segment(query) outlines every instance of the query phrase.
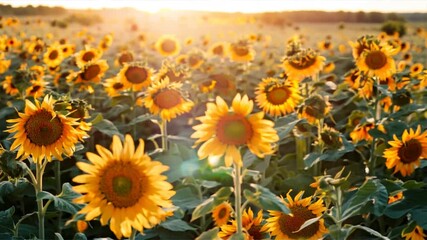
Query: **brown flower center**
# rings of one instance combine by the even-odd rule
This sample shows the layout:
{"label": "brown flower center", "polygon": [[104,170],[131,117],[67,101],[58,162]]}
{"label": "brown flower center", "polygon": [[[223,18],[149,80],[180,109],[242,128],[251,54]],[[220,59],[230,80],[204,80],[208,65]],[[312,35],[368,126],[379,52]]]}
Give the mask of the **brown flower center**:
{"label": "brown flower center", "polygon": [[171,53],[175,51],[176,49],[176,45],[175,41],[174,41],[171,39],[166,39],[162,42],[161,47],[161,48],[164,52],[169,53]]}
{"label": "brown flower center", "polygon": [[227,213],[227,209],[224,207],[223,207],[219,210],[218,214],[218,218],[220,219],[224,219],[222,218],[226,217]]}
{"label": "brown flower center", "polygon": [[375,70],[380,69],[386,65],[387,63],[387,57],[383,52],[379,50],[375,50],[368,53],[366,56],[365,62],[367,66],[371,69]]}
{"label": "brown flower center", "polygon": [[214,47],[212,51],[215,55],[223,55],[224,51],[223,46],[221,45]]}
{"label": "brown flower center", "polygon": [[125,73],[125,76],[127,80],[133,84],[138,84],[142,83],[147,80],[148,76],[148,71],[144,68],[136,66],[130,66]]}
{"label": "brown flower center", "polygon": [[143,185],[146,181],[146,176],[141,173],[132,163],[128,162],[112,162],[104,168],[102,174],[100,174],[101,177],[99,189],[102,194],[104,195],[107,201],[112,203],[115,208],[125,208],[134,206],[140,200],[144,193]]}
{"label": "brown flower center", "polygon": [[249,121],[243,116],[235,113],[230,113],[230,114],[223,116],[218,122],[216,130],[216,134],[220,141],[225,144],[235,145],[239,145],[247,143],[251,138],[253,134],[253,130],[251,125]]}
{"label": "brown flower center", "polygon": [[417,140],[415,139],[411,139],[399,148],[398,153],[398,155],[402,163],[408,164],[417,161],[420,157],[422,153],[422,147],[421,143]]}
{"label": "brown flower center", "polygon": [[114,83],[112,87],[117,90],[121,89],[125,86],[121,83]]}
{"label": "brown flower center", "polygon": [[94,60],[95,54],[91,51],[87,51],[89,52],[84,53],[82,57],[82,60],[86,62],[88,62],[92,60],[93,58]]}
{"label": "brown flower center", "polygon": [[127,53],[122,53],[119,58],[118,61],[120,65],[123,65],[124,63],[133,61],[133,55],[131,53],[125,52]]}
{"label": "brown flower center", "polygon": [[54,143],[59,139],[60,139],[63,133],[63,125],[61,121],[58,117],[53,117],[52,113],[43,109],[38,111],[31,116],[29,118],[25,124],[24,128],[27,136],[31,143],[35,144],[39,146],[48,146]]}
{"label": "brown flower center", "polygon": [[57,59],[58,55],[59,57],[59,54],[57,50],[54,50],[50,52],[48,56],[48,57],[50,60],[54,60]]}
{"label": "brown flower center", "polygon": [[98,76],[98,75],[101,71],[101,70],[100,66],[95,64],[96,65],[91,65],[87,67],[81,75],[82,79],[88,81],[93,79]]}
{"label": "brown flower center", "polygon": [[316,57],[306,56],[306,57],[299,59],[291,60],[290,59],[289,64],[296,69],[301,70],[306,69],[315,64],[317,59]]}
{"label": "brown flower center", "polygon": [[300,231],[298,231],[301,226],[308,220],[316,217],[317,216],[305,207],[301,206],[294,206],[289,208],[294,216],[283,214],[281,215],[278,221],[280,229],[282,233],[288,236],[292,239],[307,239],[311,237],[316,234],[319,229],[320,225],[318,221],[306,227]]}
{"label": "brown flower center", "polygon": [[279,87],[275,87],[266,93],[267,98],[268,102],[269,102],[274,105],[280,105],[284,103],[289,99],[290,95],[290,90],[285,86],[281,86]]}
{"label": "brown flower center", "polygon": [[33,94],[37,92],[41,87],[40,85],[35,85],[35,87],[34,85],[30,91],[30,94]]}
{"label": "brown flower center", "polygon": [[153,99],[154,99],[154,103],[161,109],[168,109],[172,108],[176,106],[182,102],[182,97],[179,91],[178,91],[171,89],[166,89],[156,94]]}
{"label": "brown flower center", "polygon": [[247,46],[234,46],[234,53],[235,51],[236,55],[241,56],[245,56],[249,54],[249,50]]}
{"label": "brown flower center", "polygon": [[169,78],[170,82],[181,82],[183,80],[184,76],[184,74],[179,73],[178,75],[173,72],[173,70],[169,70],[165,75],[166,76]]}

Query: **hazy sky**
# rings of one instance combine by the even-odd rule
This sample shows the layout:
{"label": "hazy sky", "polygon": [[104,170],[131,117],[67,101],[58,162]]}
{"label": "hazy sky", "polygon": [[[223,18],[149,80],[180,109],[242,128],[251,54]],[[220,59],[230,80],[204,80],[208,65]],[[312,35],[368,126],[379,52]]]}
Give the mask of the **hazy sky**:
{"label": "hazy sky", "polygon": [[427,12],[427,0],[0,0],[0,3],[16,6],[35,5],[62,6],[66,8],[80,9],[91,8],[102,8],[133,7],[137,9],[151,12],[155,12],[162,9],[197,10],[212,11],[235,12],[252,12],[275,11],[300,10],[316,10],[335,11],[339,10],[350,11],[371,11],[394,12]]}

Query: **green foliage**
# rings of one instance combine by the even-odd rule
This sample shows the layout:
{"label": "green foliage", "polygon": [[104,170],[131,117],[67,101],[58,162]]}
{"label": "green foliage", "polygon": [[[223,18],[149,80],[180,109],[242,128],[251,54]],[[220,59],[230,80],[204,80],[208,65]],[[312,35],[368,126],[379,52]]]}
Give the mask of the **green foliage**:
{"label": "green foliage", "polygon": [[401,21],[387,21],[382,25],[381,30],[389,35],[393,35],[395,32],[399,33],[399,36],[403,36],[406,34],[407,30],[407,28],[405,22]]}

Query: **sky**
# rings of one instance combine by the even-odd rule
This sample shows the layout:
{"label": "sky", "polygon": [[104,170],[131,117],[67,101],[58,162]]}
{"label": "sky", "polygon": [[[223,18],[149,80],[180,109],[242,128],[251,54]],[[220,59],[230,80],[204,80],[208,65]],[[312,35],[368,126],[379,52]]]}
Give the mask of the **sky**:
{"label": "sky", "polygon": [[427,12],[427,0],[0,0],[0,3],[7,4],[14,6],[38,5],[55,6],[60,6],[73,9],[84,9],[89,8],[94,9],[132,7],[142,11],[155,12],[166,9],[173,10],[196,10],[209,11],[232,12],[243,12],[250,13],[270,11],[314,10],[333,11],[343,10],[344,11],[363,11],[367,12],[371,11],[390,12]]}

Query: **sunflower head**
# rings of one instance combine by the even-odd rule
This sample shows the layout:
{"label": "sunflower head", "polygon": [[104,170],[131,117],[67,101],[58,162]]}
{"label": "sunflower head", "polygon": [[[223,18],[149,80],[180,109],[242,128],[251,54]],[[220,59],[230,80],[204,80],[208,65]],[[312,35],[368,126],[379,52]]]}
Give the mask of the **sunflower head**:
{"label": "sunflower head", "polygon": [[[262,216],[262,210],[259,211],[256,216],[254,214],[251,208],[243,209],[242,218],[242,223],[243,231],[246,240],[266,239],[266,230],[262,224],[263,219]],[[233,234],[237,232],[237,224],[236,220],[231,220],[230,224],[223,225],[220,227],[220,231],[217,236],[222,239],[229,239]]]}
{"label": "sunflower head", "polygon": [[152,68],[148,67],[146,63],[140,62],[133,62],[131,63],[125,63],[124,65],[118,74],[118,77],[126,89],[127,88],[133,88],[133,90],[138,91],[149,86],[152,80],[153,70]]}
{"label": "sunflower head", "polygon": [[423,71],[424,67],[422,63],[417,63],[413,64],[410,68],[410,74],[412,77],[416,77]]}
{"label": "sunflower head", "polygon": [[324,144],[326,148],[331,149],[338,149],[343,145],[341,137],[339,131],[338,131],[333,128],[326,126],[325,127],[324,125],[323,130],[321,133],[321,140]]}
{"label": "sunflower head", "polygon": [[403,193],[404,192],[400,191],[399,192],[393,195],[389,196],[388,200],[388,204],[391,204],[395,202],[399,201],[403,199]]}
{"label": "sunflower head", "polygon": [[203,52],[202,52],[199,50],[193,50],[187,54],[187,58],[186,62],[190,68],[194,70],[200,68],[201,66],[204,62],[205,57],[203,56]]}
{"label": "sunflower head", "polygon": [[364,49],[369,49],[370,44],[373,43],[379,44],[379,42],[375,37],[370,35],[365,35],[367,36],[363,36],[357,39],[356,42],[349,42],[352,48],[352,53],[353,57],[355,60],[359,58],[361,54],[366,50]]}
{"label": "sunflower head", "polygon": [[155,44],[155,48],[161,55],[166,57],[169,56],[174,56],[180,53],[181,47],[178,41],[174,36],[170,35],[164,35],[160,37]]}
{"label": "sunflower head", "polygon": [[127,89],[120,79],[117,77],[111,77],[113,78],[106,79],[104,84],[104,88],[107,93],[110,97],[113,97],[120,96],[123,91],[127,90]]}
{"label": "sunflower head", "polygon": [[311,49],[303,49],[298,52],[290,56],[286,56],[283,60],[283,67],[286,72],[290,78],[295,79],[302,80],[307,77],[311,77],[318,73],[323,69],[325,62],[325,57],[319,55],[318,53]]}
{"label": "sunflower head", "polygon": [[394,168],[394,173],[401,172],[399,173],[403,176],[411,175],[414,171],[420,164],[420,158],[427,158],[427,131],[421,132],[421,126],[419,125],[415,131],[411,128],[409,131],[407,130],[404,131],[400,139],[395,135],[393,136],[393,140],[387,143],[391,146],[385,150],[383,155],[386,159],[386,167],[389,169]]}
{"label": "sunflower head", "polygon": [[406,105],[412,102],[412,98],[411,94],[408,90],[404,89],[401,89],[392,94],[392,103],[397,106],[401,107]]}
{"label": "sunflower head", "polygon": [[357,124],[350,134],[350,136],[353,142],[355,143],[363,140],[366,141],[372,141],[373,138],[372,137],[369,133],[370,130],[375,128],[375,126],[374,122],[372,118],[370,118],[365,121],[361,121],[358,125]]}
{"label": "sunflower head", "polygon": [[396,54],[396,51],[388,45],[382,45],[373,43],[361,53],[360,57],[356,59],[356,64],[360,71],[367,75],[369,77],[377,77],[381,79],[384,79],[393,75],[396,71],[396,65],[394,60],[392,56]]}
{"label": "sunflower head", "polygon": [[56,44],[48,47],[47,50],[44,55],[43,58],[44,63],[49,67],[55,67],[59,65],[60,65],[64,58],[63,52],[61,46],[57,44]]}
{"label": "sunflower head", "polygon": [[211,55],[223,58],[228,56],[229,52],[229,47],[228,43],[223,42],[219,42],[214,44],[210,47],[209,52]]}
{"label": "sunflower head", "polygon": [[326,209],[323,204],[323,200],[319,199],[314,202],[312,196],[301,199],[304,192],[300,191],[293,199],[288,192],[285,202],[282,196],[282,201],[287,205],[291,212],[289,215],[278,211],[270,211],[270,218],[268,218],[265,227],[270,233],[272,236],[276,236],[276,239],[311,239],[309,240],[321,239],[324,234],[328,232],[324,224],[324,220],[321,218],[317,221],[299,231],[300,227],[307,221],[314,218],[320,217]]}
{"label": "sunflower head", "polygon": [[144,142],[140,138],[139,143],[135,150],[134,140],[130,135],[126,135],[123,145],[118,135],[114,135],[110,150],[98,145],[96,147],[98,153],[87,152],[87,157],[90,163],[80,162],[76,166],[86,173],[77,176],[72,180],[80,185],[74,186],[74,190],[84,195],[75,199],[76,203],[87,204],[77,213],[86,215],[85,221],[90,221],[98,216],[102,225],[109,224],[111,229],[117,238],[130,237],[133,228],[141,232],[145,229],[151,228],[163,221],[171,213],[167,209],[173,206],[170,198],[174,195],[173,186],[165,180],[168,178],[162,174],[170,168],[156,161],[152,161],[150,157],[144,153]]}
{"label": "sunflower head", "polygon": [[162,62],[162,65],[158,73],[157,73],[155,77],[157,81],[161,81],[165,79],[165,78],[169,78],[170,83],[175,82],[184,82],[185,79],[190,75],[188,67],[182,64],[178,65],[172,62],[166,60]]}
{"label": "sunflower head", "polygon": [[218,205],[213,209],[212,213],[212,217],[214,221],[216,226],[223,226],[221,225],[227,224],[231,216],[232,211],[233,211],[232,207],[230,203],[226,201]]}
{"label": "sunflower head", "polygon": [[426,238],[427,236],[424,232],[423,228],[421,226],[417,225],[416,225],[414,229],[410,232],[406,232],[402,231],[401,236],[403,238],[405,238],[405,240],[422,240]]}
{"label": "sunflower head", "polygon": [[134,60],[134,54],[132,52],[128,51],[123,51],[118,54],[115,61],[115,65],[118,66],[122,66],[126,63],[135,61]]}
{"label": "sunflower head", "polygon": [[329,112],[331,108],[331,106],[326,96],[324,99],[322,96],[316,94],[311,96],[305,100],[303,105],[300,107],[299,112],[299,117],[302,118],[306,118],[309,123],[313,124],[316,122],[320,119],[325,118]]}
{"label": "sunflower head", "polygon": [[103,51],[102,50],[98,48],[94,48],[86,46],[84,47],[86,48],[76,53],[75,58],[76,63],[79,68],[83,68],[84,66],[90,62],[95,62],[101,58],[103,53]]}
{"label": "sunflower head", "polygon": [[248,41],[244,40],[240,40],[240,41],[232,43],[229,46],[229,50],[231,60],[238,62],[249,62],[253,60],[255,56],[255,52],[254,50]]}

